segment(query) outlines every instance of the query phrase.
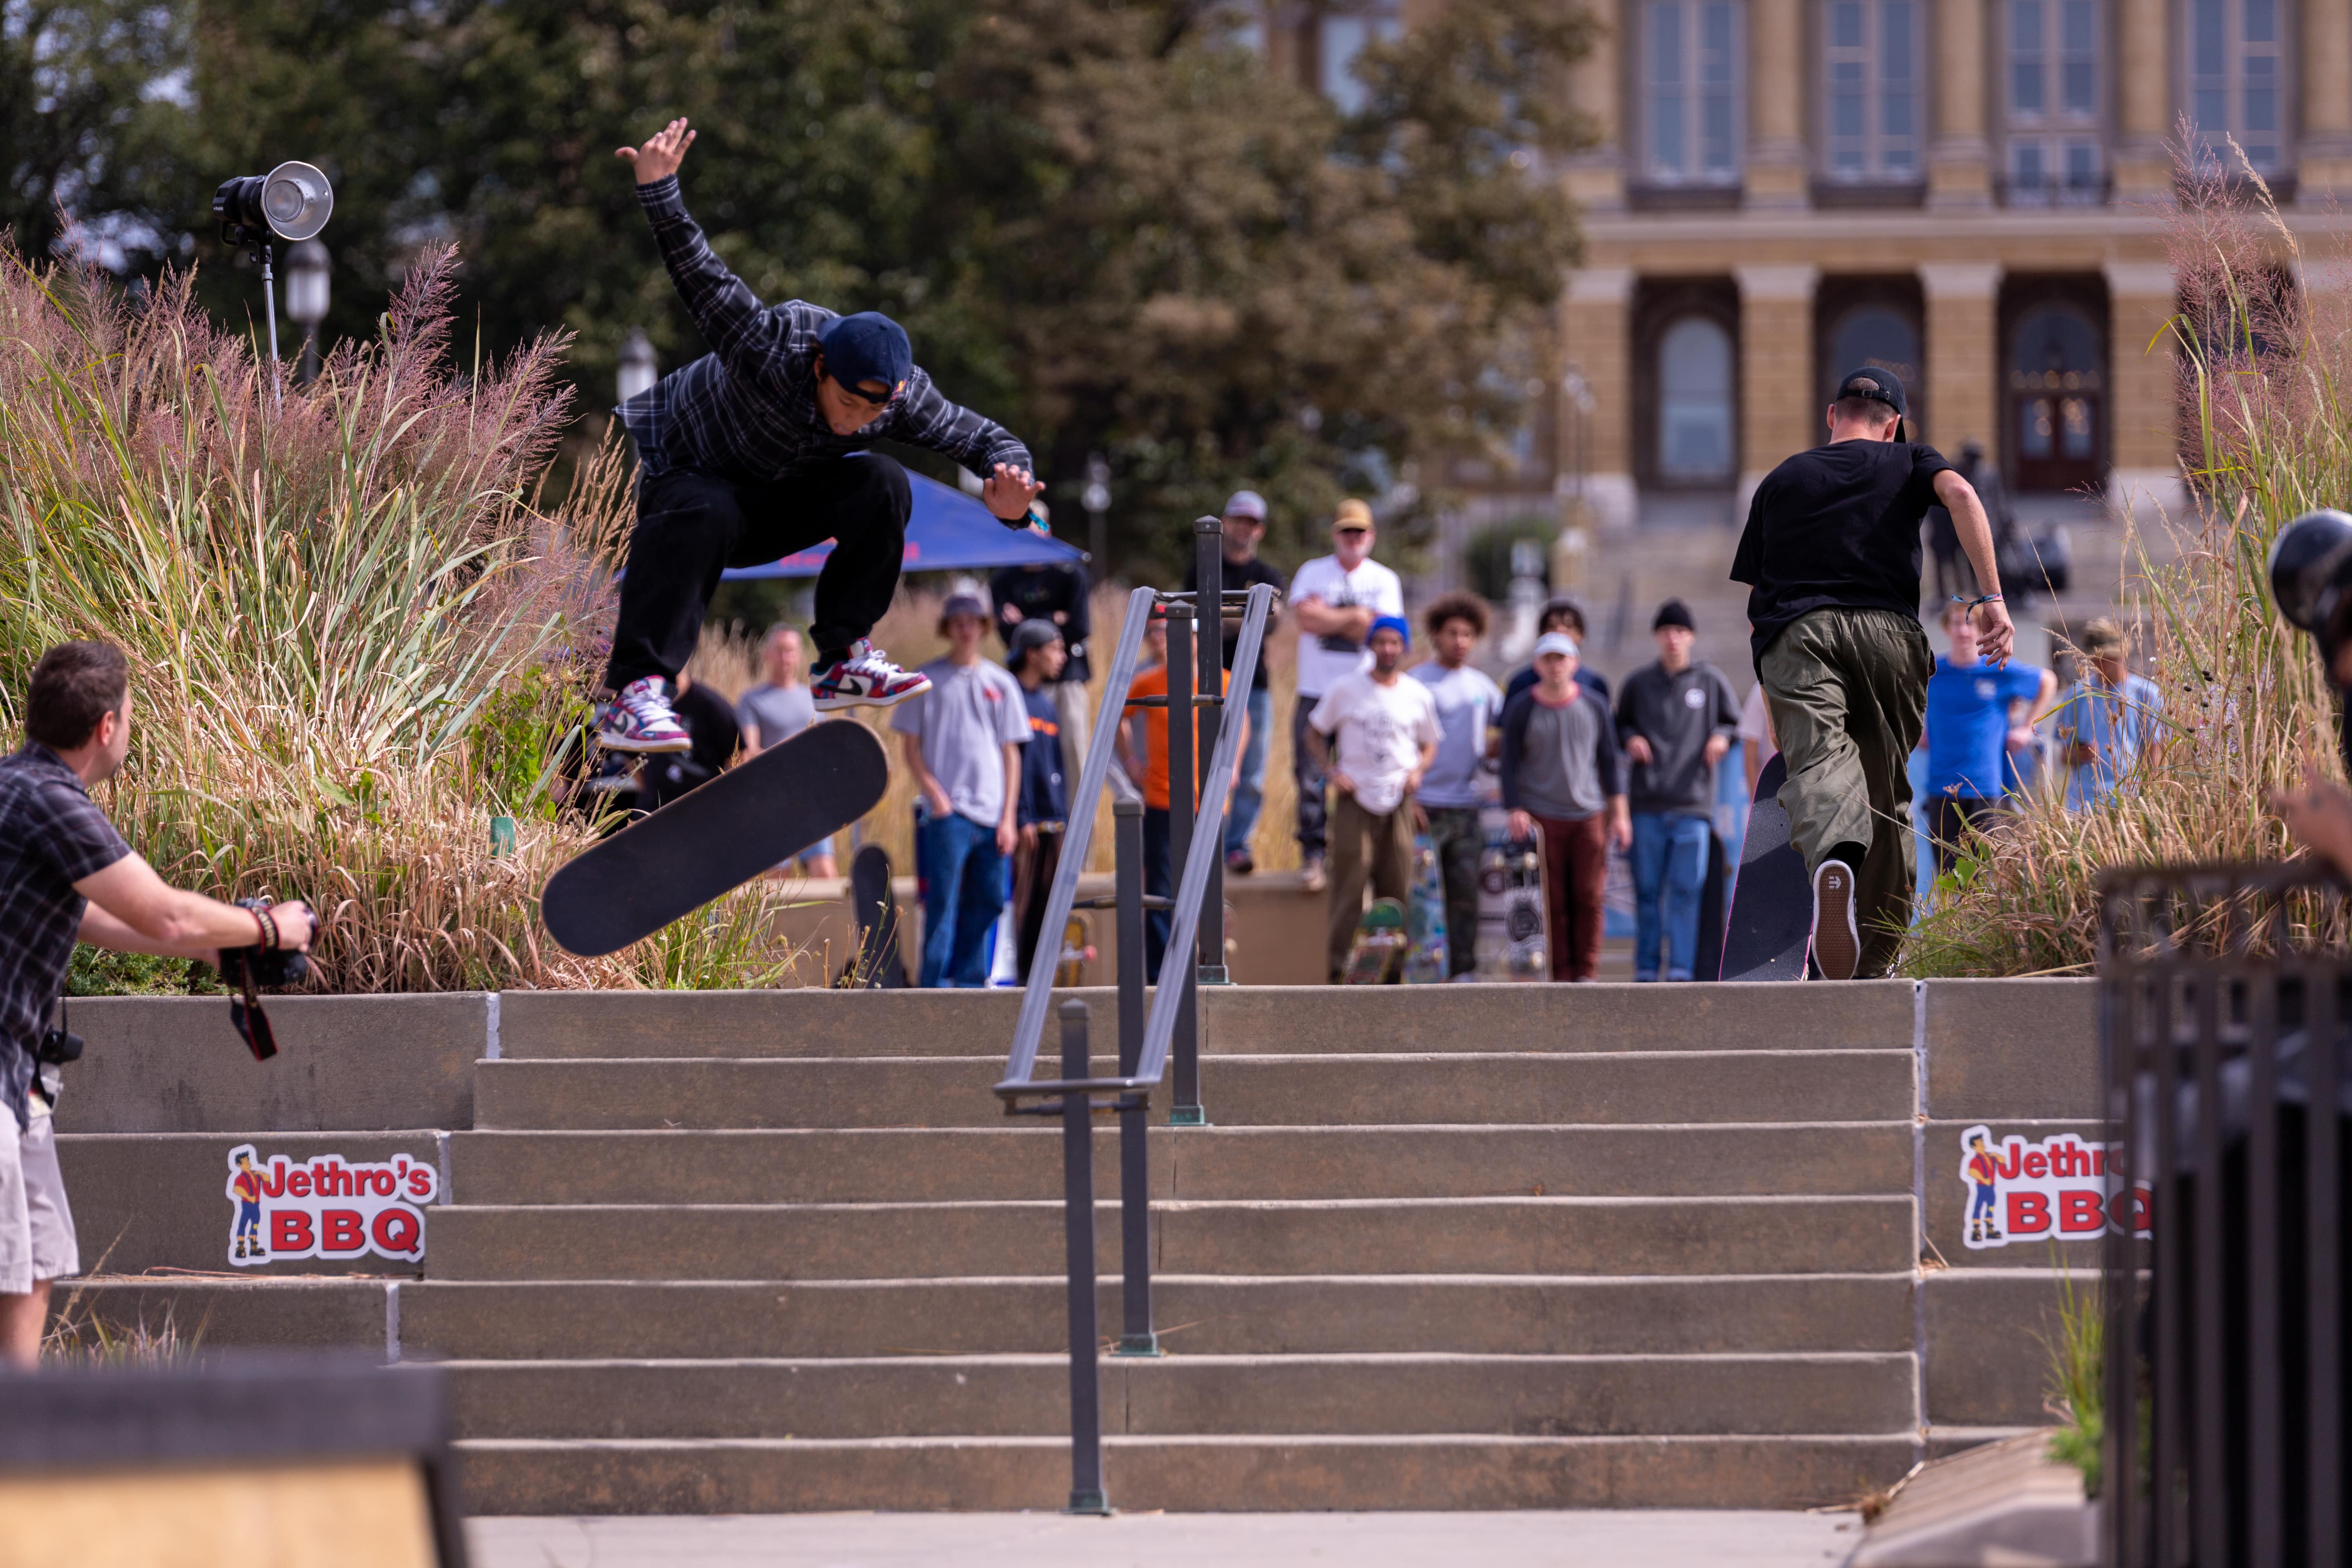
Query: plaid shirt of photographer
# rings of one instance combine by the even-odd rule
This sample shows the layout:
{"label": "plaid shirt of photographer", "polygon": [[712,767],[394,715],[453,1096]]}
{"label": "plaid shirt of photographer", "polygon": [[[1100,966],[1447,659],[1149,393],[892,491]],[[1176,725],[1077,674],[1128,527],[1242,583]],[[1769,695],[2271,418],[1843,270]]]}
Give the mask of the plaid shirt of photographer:
{"label": "plaid shirt of photographer", "polygon": [[130,848],[89,796],[80,778],[46,746],[31,742],[0,762],[0,1093],[22,1131],[29,1127],[28,1089],[36,1068],[35,1055],[65,979],[87,902],[73,885],[129,856]]}
{"label": "plaid shirt of photographer", "polygon": [[636,188],[673,280],[711,352],[672,373],[615,410],[637,446],[643,473],[648,477],[681,468],[743,485],[772,485],[788,479],[805,463],[867,450],[877,440],[891,439],[940,453],[985,479],[997,463],[1031,470],[1034,462],[1022,442],[1001,426],[945,398],[919,366],[880,416],[848,437],[835,433],[816,405],[818,337],[837,313],[797,300],[769,308],[716,256],[683,205],[676,175]]}

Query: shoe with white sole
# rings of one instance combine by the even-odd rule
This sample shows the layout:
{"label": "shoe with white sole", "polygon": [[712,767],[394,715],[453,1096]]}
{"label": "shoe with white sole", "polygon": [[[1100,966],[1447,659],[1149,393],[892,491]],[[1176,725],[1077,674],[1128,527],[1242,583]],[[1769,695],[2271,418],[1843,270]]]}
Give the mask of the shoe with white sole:
{"label": "shoe with white sole", "polygon": [[909,671],[890,661],[869,639],[862,639],[852,645],[846,655],[815,678],[812,684],[813,704],[818,710],[835,710],[856,707],[888,707],[931,689],[929,678],[919,671]]}
{"label": "shoe with white sole", "polygon": [[691,750],[691,737],[677,718],[670,703],[667,683],[658,676],[648,676],[630,682],[615,696],[599,704],[596,713],[596,736],[599,745],[610,750],[635,752],[679,752]]}
{"label": "shoe with white sole", "polygon": [[1831,859],[1822,862],[1813,876],[1813,913],[1811,947],[1814,962],[1823,979],[1851,980],[1859,963],[1859,939],[1855,915],[1855,878],[1853,868],[1842,860]]}

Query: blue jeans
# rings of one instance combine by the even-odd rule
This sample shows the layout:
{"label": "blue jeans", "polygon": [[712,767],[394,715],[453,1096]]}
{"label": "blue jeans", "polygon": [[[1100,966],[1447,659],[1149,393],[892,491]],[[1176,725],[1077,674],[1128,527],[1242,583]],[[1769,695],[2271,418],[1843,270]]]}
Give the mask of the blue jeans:
{"label": "blue jeans", "polygon": [[1636,890],[1636,942],[1633,966],[1637,982],[1659,979],[1664,938],[1665,977],[1670,980],[1692,980],[1697,947],[1699,907],[1708,857],[1709,823],[1706,817],[1642,812],[1632,816],[1631,864]]}
{"label": "blue jeans", "polygon": [[1247,851],[1252,834],[1261,814],[1272,717],[1271,689],[1253,687],[1247,698],[1246,710],[1249,731],[1239,766],[1237,782],[1231,799],[1223,837],[1223,850],[1228,856]]}
{"label": "blue jeans", "polygon": [[979,988],[987,984],[988,937],[1009,895],[1009,858],[997,850],[993,826],[982,826],[955,813],[937,819],[917,812],[917,867],[924,909],[924,932],[919,984],[923,987]]}

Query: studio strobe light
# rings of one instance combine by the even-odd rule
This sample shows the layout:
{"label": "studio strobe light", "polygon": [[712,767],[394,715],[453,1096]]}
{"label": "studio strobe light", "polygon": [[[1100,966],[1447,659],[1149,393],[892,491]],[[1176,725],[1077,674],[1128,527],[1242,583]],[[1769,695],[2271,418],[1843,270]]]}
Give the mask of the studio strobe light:
{"label": "studio strobe light", "polygon": [[225,243],[252,248],[261,266],[265,289],[269,358],[274,364],[278,359],[275,317],[273,239],[298,242],[312,239],[326,225],[334,205],[331,184],[322,172],[308,163],[289,160],[264,175],[232,177],[217,186],[212,205]]}

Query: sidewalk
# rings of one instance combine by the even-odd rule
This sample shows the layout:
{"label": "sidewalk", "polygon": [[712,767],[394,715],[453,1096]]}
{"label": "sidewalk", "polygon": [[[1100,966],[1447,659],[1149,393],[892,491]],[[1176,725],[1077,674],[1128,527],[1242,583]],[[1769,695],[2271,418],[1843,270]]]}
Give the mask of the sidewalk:
{"label": "sidewalk", "polygon": [[491,1518],[467,1521],[468,1545],[475,1568],[1283,1568],[1318,1562],[1353,1568],[1417,1568],[1423,1564],[1478,1563],[1481,1568],[1825,1568],[1842,1563],[1860,1539],[1853,1514],[1685,1510],[1528,1511],[1491,1513],[1133,1514],[1099,1521],[1039,1513],[834,1514],[646,1518]]}

